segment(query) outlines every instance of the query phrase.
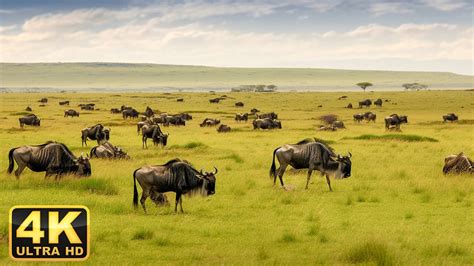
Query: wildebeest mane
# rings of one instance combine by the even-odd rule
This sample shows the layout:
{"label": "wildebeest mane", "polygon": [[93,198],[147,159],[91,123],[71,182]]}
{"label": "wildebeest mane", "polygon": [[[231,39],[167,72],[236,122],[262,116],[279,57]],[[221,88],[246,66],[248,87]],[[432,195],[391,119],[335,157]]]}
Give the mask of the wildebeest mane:
{"label": "wildebeest mane", "polygon": [[322,144],[329,150],[334,153],[336,151],[330,146],[329,146],[328,142],[322,139],[321,139],[315,137],[311,138],[307,138],[302,140],[295,144],[297,145],[301,145],[310,143],[314,143],[317,142]]}
{"label": "wildebeest mane", "polygon": [[169,169],[170,175],[172,179],[178,180],[177,188],[190,196],[196,195],[197,194],[201,194],[204,188],[203,185],[203,180],[198,176],[199,172],[187,163],[185,162],[174,162]]}

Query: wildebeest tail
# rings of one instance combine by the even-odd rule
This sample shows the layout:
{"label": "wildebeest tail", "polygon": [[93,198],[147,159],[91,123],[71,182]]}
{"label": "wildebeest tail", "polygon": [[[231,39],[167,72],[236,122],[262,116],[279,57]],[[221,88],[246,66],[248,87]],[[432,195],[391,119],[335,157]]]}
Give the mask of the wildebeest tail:
{"label": "wildebeest tail", "polygon": [[276,177],[276,172],[275,157],[276,151],[281,147],[279,147],[274,150],[273,155],[272,163],[269,174],[270,178],[272,177]]}
{"label": "wildebeest tail", "polygon": [[8,172],[9,174],[12,173],[14,166],[13,153],[15,149],[16,149],[18,148],[14,148],[10,150],[9,153],[9,163]]}
{"label": "wildebeest tail", "polygon": [[138,193],[136,183],[136,172],[141,168],[139,168],[135,170],[133,174],[134,184],[133,201],[133,206],[136,208],[138,205]]}

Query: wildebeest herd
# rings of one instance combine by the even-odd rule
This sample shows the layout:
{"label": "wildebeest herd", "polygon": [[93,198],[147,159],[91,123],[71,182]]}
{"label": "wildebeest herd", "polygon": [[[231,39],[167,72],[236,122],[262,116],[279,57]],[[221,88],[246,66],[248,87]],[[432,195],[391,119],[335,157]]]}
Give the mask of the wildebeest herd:
{"label": "wildebeest herd", "polygon": [[[63,175],[91,176],[92,172],[90,158],[115,159],[132,159],[121,147],[110,144],[111,130],[99,123],[81,130],[81,144],[87,146],[87,139],[97,141],[97,146],[92,147],[89,155],[76,157],[65,144],[52,141],[39,145],[17,147],[10,150],[8,156],[9,160],[8,173],[13,173],[15,161],[18,167],[14,174],[18,179],[25,167],[35,172],[46,172],[45,177],[54,175],[58,179]],[[179,205],[182,212],[182,194],[199,194],[207,196],[215,194],[217,167],[213,172],[197,171],[190,162],[177,158],[162,165],[144,166],[133,172],[133,205],[138,206],[137,180],[142,190],[140,202],[146,213],[145,202],[148,197],[158,205],[167,202],[166,192],[176,192],[175,213]],[[282,187],[286,189],[283,180],[283,175],[289,164],[295,169],[308,169],[306,187],[307,190],[313,170],[317,170],[325,178],[331,192],[330,176],[337,178],[347,178],[351,176],[352,163],[350,151],[346,157],[338,154],[329,145],[318,139],[310,140],[306,139],[295,144],[286,144],[274,149],[270,170],[270,174],[275,185],[277,176]],[[192,116],[188,113],[169,114],[155,110],[147,106],[145,112],[140,112],[129,106],[123,105],[119,108],[110,109],[111,114],[122,114],[123,119],[137,119],[142,115],[141,121],[137,121],[137,133],[142,135],[142,148],[147,148],[147,139],[151,138],[154,145],[167,146],[169,133],[164,133],[160,126],[185,126],[187,121],[192,120]],[[239,113],[235,115],[235,122],[247,122],[250,116],[254,117],[252,124],[254,129],[282,129],[282,124],[275,112],[262,113],[254,107],[249,113]],[[456,155],[450,155],[445,158],[444,174],[474,173],[472,161],[465,154],[461,153]],[[384,118],[386,130],[400,130],[400,125],[408,122],[408,117],[404,115],[393,114]],[[213,118],[205,118],[199,127],[212,127],[217,126],[217,132],[231,132],[231,127],[221,123],[221,119]],[[33,114],[29,114],[19,119],[21,129],[26,125],[40,127],[40,118]],[[364,120],[375,123],[377,115],[372,112],[353,114],[354,122],[359,123]],[[458,116],[452,112],[442,116],[444,122],[454,122],[458,120]],[[338,128],[345,128],[344,123],[335,119],[327,128],[334,130]],[[64,110],[64,117],[79,117],[79,112],[72,109]],[[81,110],[97,110],[94,103],[80,104]],[[359,107],[369,108],[372,102],[369,98],[359,102]],[[208,100],[214,104],[228,97],[221,97]],[[376,99],[373,104],[382,107],[382,99]],[[244,107],[244,102],[236,102],[235,107]],[[59,105],[69,105],[71,101],[60,101]],[[46,97],[39,101],[45,105],[48,101]],[[275,158],[279,161],[279,168],[276,167]]]}

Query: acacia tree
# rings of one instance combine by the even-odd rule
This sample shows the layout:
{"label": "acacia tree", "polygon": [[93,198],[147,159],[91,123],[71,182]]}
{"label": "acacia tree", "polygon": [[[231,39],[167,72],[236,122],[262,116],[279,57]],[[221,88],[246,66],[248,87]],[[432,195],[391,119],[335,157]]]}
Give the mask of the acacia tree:
{"label": "acacia tree", "polygon": [[256,90],[254,91],[259,92],[260,92],[264,91],[265,85],[256,85]]}
{"label": "acacia tree", "polygon": [[268,90],[273,91],[275,91],[277,86],[273,84],[268,85],[266,86]]}
{"label": "acacia tree", "polygon": [[364,90],[365,93],[366,88],[372,86],[373,86],[373,84],[369,82],[362,82],[355,84]]}
{"label": "acacia tree", "polygon": [[415,83],[406,83],[401,86],[405,88],[405,90],[421,90],[429,88],[427,87],[429,86],[425,84]]}

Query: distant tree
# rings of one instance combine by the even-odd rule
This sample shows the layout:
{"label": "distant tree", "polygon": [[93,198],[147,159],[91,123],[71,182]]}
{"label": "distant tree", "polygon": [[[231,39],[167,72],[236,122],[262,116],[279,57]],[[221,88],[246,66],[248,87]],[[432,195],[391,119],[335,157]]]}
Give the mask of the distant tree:
{"label": "distant tree", "polygon": [[404,84],[401,86],[405,88],[405,90],[423,90],[428,88],[428,85],[424,84],[416,83],[405,83],[407,84]]}
{"label": "distant tree", "polygon": [[268,85],[266,86],[268,90],[273,91],[275,91],[277,86],[273,84]]}
{"label": "distant tree", "polygon": [[257,92],[261,92],[265,90],[263,89],[267,86],[265,85],[256,85],[255,89],[256,88],[255,92],[256,91]]}
{"label": "distant tree", "polygon": [[366,88],[372,86],[373,86],[373,84],[369,82],[362,82],[355,84],[364,90],[365,93]]}
{"label": "distant tree", "polygon": [[411,89],[411,88],[413,84],[411,83],[406,83],[401,86],[405,88],[405,90]]}
{"label": "distant tree", "polygon": [[325,114],[327,115],[323,115],[318,118],[323,122],[328,125],[330,125],[339,118],[338,117],[338,116],[334,114]]}

